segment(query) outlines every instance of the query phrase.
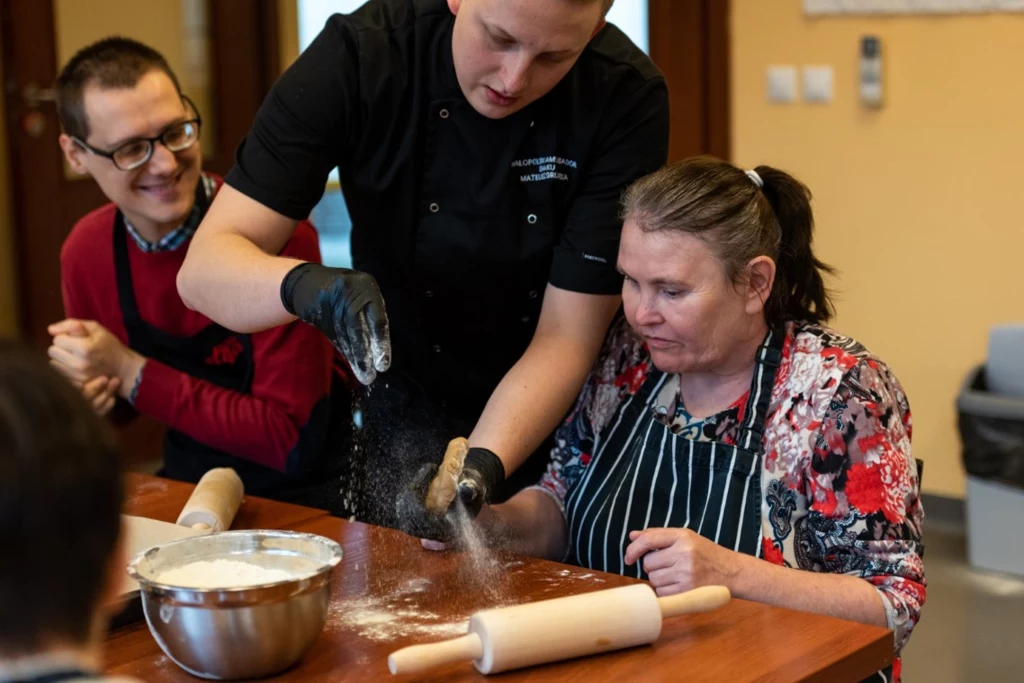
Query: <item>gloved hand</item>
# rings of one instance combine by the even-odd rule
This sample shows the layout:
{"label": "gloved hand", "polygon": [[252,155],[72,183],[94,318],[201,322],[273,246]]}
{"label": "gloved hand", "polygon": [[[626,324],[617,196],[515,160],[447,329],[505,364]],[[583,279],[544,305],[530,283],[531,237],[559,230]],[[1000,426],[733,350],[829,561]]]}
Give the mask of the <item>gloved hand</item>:
{"label": "gloved hand", "polygon": [[433,514],[426,509],[425,503],[428,489],[438,470],[439,465],[432,463],[423,464],[410,484],[400,493],[396,502],[396,510],[401,530],[413,536],[447,543],[458,539],[459,506],[464,508],[467,519],[475,518],[484,504],[488,503],[493,492],[504,479],[504,467],[499,458],[489,450],[481,448],[469,448],[458,483],[458,497],[443,515]]}
{"label": "gloved hand", "polygon": [[396,511],[399,528],[406,533],[417,538],[434,540],[447,543],[457,536],[458,512],[455,508],[456,501],[442,514],[431,513],[426,507],[425,503],[428,490],[431,482],[437,473],[439,465],[432,463],[423,463],[411,482],[400,492],[396,501]]}
{"label": "gloved hand", "polygon": [[318,328],[342,354],[349,363],[358,381],[366,386],[376,379],[376,373],[386,371],[390,365],[391,351],[387,317],[383,299],[375,279],[367,273],[341,268],[334,268],[312,263],[303,263],[290,270],[282,282],[280,294],[285,309],[305,322]]}
{"label": "gloved hand", "polygon": [[486,448],[470,448],[465,459],[458,485],[458,496],[471,517],[475,518],[483,505],[489,503],[494,492],[504,480],[505,472],[503,464],[496,454]]}

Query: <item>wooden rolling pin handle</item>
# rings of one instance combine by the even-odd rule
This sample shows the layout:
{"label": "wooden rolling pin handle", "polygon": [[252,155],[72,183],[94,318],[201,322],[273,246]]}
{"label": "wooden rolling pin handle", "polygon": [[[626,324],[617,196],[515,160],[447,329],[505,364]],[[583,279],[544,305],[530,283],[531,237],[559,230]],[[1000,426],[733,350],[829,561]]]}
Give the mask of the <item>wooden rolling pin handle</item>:
{"label": "wooden rolling pin handle", "polygon": [[192,525],[191,528],[195,530],[203,531],[211,529],[211,526],[205,523],[200,522]]}
{"label": "wooden rolling pin handle", "polygon": [[705,586],[671,596],[658,598],[658,602],[662,615],[662,619],[683,614],[711,611],[727,604],[731,598],[730,590],[724,586]]}
{"label": "wooden rolling pin handle", "polygon": [[215,468],[205,473],[196,486],[176,521],[179,525],[194,528],[199,524],[203,524],[214,531],[219,532],[229,528],[239,508],[244,492],[244,486],[237,472],[230,468]]}
{"label": "wooden rolling pin handle", "polygon": [[483,644],[478,634],[471,633],[458,638],[441,642],[407,647],[396,651],[388,657],[389,670],[393,675],[422,672],[440,666],[452,663],[479,660],[483,655]]}

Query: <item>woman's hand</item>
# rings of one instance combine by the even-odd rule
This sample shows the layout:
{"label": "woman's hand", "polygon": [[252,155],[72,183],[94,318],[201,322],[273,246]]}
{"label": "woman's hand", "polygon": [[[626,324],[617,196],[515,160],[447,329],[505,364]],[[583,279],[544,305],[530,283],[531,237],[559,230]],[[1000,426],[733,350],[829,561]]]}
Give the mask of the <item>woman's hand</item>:
{"label": "woman's hand", "polygon": [[671,595],[706,585],[723,585],[732,588],[734,578],[741,566],[744,556],[722,547],[686,528],[649,528],[642,531],[632,531],[629,535],[631,542],[625,553],[625,564],[631,565],[640,560],[643,568],[649,575],[649,580],[659,596]]}

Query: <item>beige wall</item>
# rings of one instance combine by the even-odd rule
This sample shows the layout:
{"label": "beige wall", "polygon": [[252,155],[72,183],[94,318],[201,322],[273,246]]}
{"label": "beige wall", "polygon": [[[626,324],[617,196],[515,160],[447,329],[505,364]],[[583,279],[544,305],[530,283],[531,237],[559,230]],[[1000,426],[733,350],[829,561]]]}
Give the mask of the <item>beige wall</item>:
{"label": "beige wall", "polygon": [[[954,402],[959,383],[970,367],[984,358],[988,327],[1001,321],[1024,321],[1024,305],[1020,296],[1024,231],[1021,206],[1024,93],[1024,15],[804,19],[801,0],[732,0],[733,149],[736,162],[747,167],[764,162],[791,171],[810,185],[816,196],[817,244],[821,257],[840,268],[837,328],[862,340],[893,367],[908,391],[914,416],[914,454],[925,461],[924,490],[959,497],[964,489]],[[765,68],[770,64],[829,64],[835,68],[836,100],[830,105],[769,105],[765,97]],[[860,108],[855,87],[859,37],[867,32],[881,36],[885,58],[887,103],[879,112]]]}

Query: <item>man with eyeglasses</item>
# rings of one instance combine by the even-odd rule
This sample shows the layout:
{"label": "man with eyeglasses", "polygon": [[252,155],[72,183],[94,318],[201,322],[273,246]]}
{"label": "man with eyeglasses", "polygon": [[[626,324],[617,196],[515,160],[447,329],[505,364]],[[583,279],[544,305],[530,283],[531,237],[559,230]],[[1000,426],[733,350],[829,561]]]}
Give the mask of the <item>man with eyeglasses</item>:
{"label": "man with eyeglasses", "polygon": [[[98,412],[123,420],[139,411],[168,425],[162,474],[179,480],[196,481],[212,467],[229,466],[239,472],[249,493],[321,505],[328,494],[332,463],[323,453],[345,437],[342,431],[349,423],[348,392],[334,367],[336,356],[327,339],[308,326],[296,322],[254,334],[238,334],[183,306],[174,283],[191,238],[223,180],[201,171],[200,117],[164,58],[150,47],[129,39],[108,38],[83,49],[68,62],[57,79],[61,150],[72,170],[92,176],[111,202],[83,217],[73,228],[61,250],[62,290],[67,319],[51,325],[50,362],[80,388]],[[317,262],[320,258],[315,230],[304,221],[279,252],[282,256]]]}

